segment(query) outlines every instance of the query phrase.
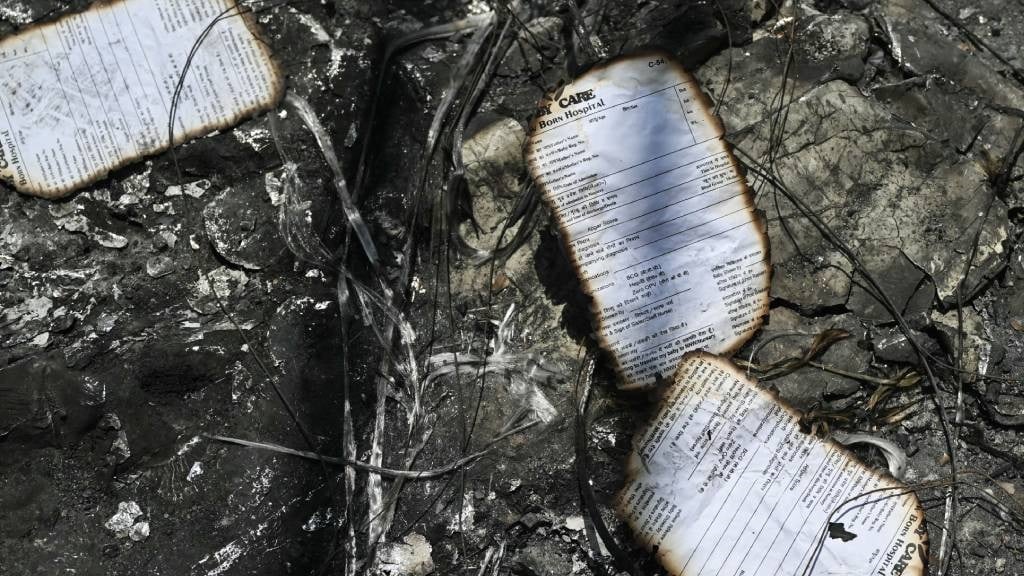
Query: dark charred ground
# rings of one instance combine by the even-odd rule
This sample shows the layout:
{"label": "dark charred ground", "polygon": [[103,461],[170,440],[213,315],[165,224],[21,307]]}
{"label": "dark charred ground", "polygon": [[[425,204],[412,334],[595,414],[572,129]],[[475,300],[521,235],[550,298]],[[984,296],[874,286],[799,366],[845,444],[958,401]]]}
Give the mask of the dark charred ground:
{"label": "dark charred ground", "polygon": [[[349,320],[346,374],[334,272],[295,261],[279,234],[277,198],[281,161],[264,117],[178,148],[181,182],[167,153],[111,175],[109,179],[58,203],[0,192],[0,487],[0,574],[288,574],[341,573],[339,526],[345,515],[338,470],[301,459],[213,442],[202,435],[217,434],[307,448],[262,368],[286,396],[321,453],[341,454],[343,375],[350,380],[359,459],[367,459],[380,351],[363,322]],[[960,468],[988,475],[961,500],[951,574],[1024,574],[1024,537],[981,490],[989,490],[1014,511],[1024,465],[1018,431],[1024,423],[1024,389],[1018,381],[1024,361],[1024,273],[1018,249],[1023,200],[1018,168],[1004,170],[1024,115],[1024,5],[1018,0],[958,4],[917,0],[829,0],[777,8],[758,0],[721,2],[589,2],[582,14],[592,40],[610,56],[650,45],[669,49],[702,80],[737,147],[760,157],[776,139],[774,171],[851,245],[902,311],[924,347],[949,364],[957,357],[959,323],[967,381],[958,448]],[[572,394],[590,324],[546,214],[540,214],[525,246],[492,274],[453,257],[450,271],[427,240],[419,244],[410,310],[418,352],[462,346],[516,304],[514,348],[534,354],[557,373],[538,386],[559,412],[551,423],[516,435],[461,474],[407,484],[376,569],[387,574],[477,574],[483,564],[503,575],[601,574],[609,563],[587,543],[591,522],[580,504]],[[359,204],[392,275],[397,271],[409,204],[431,119],[468,40],[464,35],[416,44],[382,68],[385,45],[404,34],[487,9],[486,2],[390,2],[377,7],[343,0],[296,3],[259,16],[294,91],[308,99],[334,138],[349,179],[371,131],[369,182]],[[845,371],[885,379],[918,362],[862,279],[778,193],[751,175],[771,235],[774,270],[770,323],[738,357],[766,363],[802,354],[816,333],[835,325],[852,334],[818,359]],[[459,228],[478,246],[491,246],[525,176],[518,147],[535,102],[566,76],[571,11],[545,3],[533,7],[490,84],[467,136],[476,147],[461,215],[480,224]],[[887,410],[918,401],[901,421],[865,407],[875,386],[813,367],[767,383],[805,410],[819,430],[866,431],[893,440],[910,455],[908,483],[945,479],[951,471],[931,396],[955,414],[955,393],[917,388],[898,391],[882,406]],[[601,514],[627,549],[629,537],[610,511],[632,434],[654,405],[653,397],[618,394],[599,364],[588,424],[589,470]],[[429,468],[458,459],[472,421],[474,449],[501,427],[518,398],[497,377],[480,389],[477,381],[446,382],[432,401],[438,424],[414,468]],[[281,119],[286,151],[301,167],[312,228],[333,247],[343,238],[343,221],[316,145],[292,115]],[[0,31],[6,34],[88,3],[23,0],[0,3]],[[150,531],[144,539],[119,538],[105,526],[122,502],[136,502]],[[390,402],[385,465],[400,468],[404,437],[398,399]],[[944,491],[923,492],[935,554],[943,521]],[[772,139],[777,93],[787,78],[788,128]],[[367,528],[364,473],[350,509],[358,531]],[[645,571],[656,571],[641,550],[631,551]],[[938,367],[946,388],[956,382],[955,371]],[[870,447],[859,452],[871,465],[884,462]],[[366,119],[375,97],[381,114],[371,127]],[[961,283],[962,323],[953,289]]]}

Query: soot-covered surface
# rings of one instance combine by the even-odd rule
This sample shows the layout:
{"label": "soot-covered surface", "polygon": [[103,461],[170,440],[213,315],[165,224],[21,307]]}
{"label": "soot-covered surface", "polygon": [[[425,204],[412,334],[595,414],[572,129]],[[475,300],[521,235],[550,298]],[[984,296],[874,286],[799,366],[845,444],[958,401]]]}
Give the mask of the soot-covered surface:
{"label": "soot-covered surface", "polygon": [[[508,365],[482,382],[470,373],[441,378],[423,392],[424,418],[409,432],[411,398],[399,375],[380,388],[382,348],[372,327],[384,318],[338,312],[337,269],[296,259],[279,223],[288,158],[298,168],[300,220],[333,250],[345,240],[344,213],[316,143],[294,113],[276,113],[282,144],[278,151],[267,115],[179,148],[180,180],[167,153],[132,166],[64,200],[53,202],[0,191],[0,574],[344,574],[350,519],[359,569],[388,574],[603,574],[620,570],[596,541],[593,520],[598,513],[643,574],[657,570],[612,512],[633,433],[656,407],[656,394],[618,392],[599,357],[581,442],[574,396],[591,332],[587,309],[547,213],[530,210],[521,249],[493,267],[444,246],[454,230],[481,250],[512,238],[501,227],[523,193],[522,141],[537,99],[590,59],[655,46],[672,52],[699,80],[720,114],[741,161],[757,159],[834,229],[865,266],[860,271],[755,170],[747,175],[768,226],[774,272],[769,323],[737,356],[769,375],[774,362],[804,355],[818,333],[838,327],[850,334],[801,368],[765,383],[809,414],[808,426],[820,432],[865,432],[891,440],[909,455],[907,483],[926,485],[949,478],[951,464],[935,405],[941,405],[958,432],[957,462],[962,481],[948,574],[1024,573],[1024,541],[1016,523],[1024,455],[1018,439],[1024,394],[1019,378],[1024,361],[1024,272],[1020,260],[1021,168],[1008,165],[1024,115],[1021,1],[968,3],[898,0],[767,3],[760,0],[585,2],[578,16],[553,2],[522,2],[507,33],[516,40],[498,59],[463,136],[466,184],[444,201],[457,109],[447,119],[420,206],[413,204],[432,120],[474,39],[467,30],[415,43],[384,62],[387,46],[413,32],[487,12],[487,1],[293,2],[261,12],[258,18],[288,76],[288,90],[307,99],[329,132],[351,185],[363,145],[372,133],[366,183],[356,202],[382,258],[377,272],[353,249],[349,270],[360,282],[402,284],[404,265],[412,264],[403,311],[416,335],[411,344],[421,376],[431,354],[503,352]],[[310,448],[274,390],[276,383],[319,452],[342,456],[346,382],[358,460],[371,461],[379,389],[387,391],[381,442],[384,467],[430,470],[475,452],[526,414],[544,421],[504,439],[462,471],[403,484],[389,529],[375,548],[366,539],[383,515],[370,514],[373,489],[362,471],[348,503],[340,467],[210,440],[215,435]],[[0,3],[0,34],[88,6],[85,1],[12,0]],[[876,277],[936,366],[940,391],[907,378],[921,362],[865,280],[864,271]],[[936,567],[946,494],[942,485],[923,492]],[[879,450],[853,447],[870,465],[885,466]],[[957,409],[957,357],[964,371],[962,408]],[[586,445],[587,467],[577,467],[578,445]],[[581,499],[580,474],[595,497]]]}

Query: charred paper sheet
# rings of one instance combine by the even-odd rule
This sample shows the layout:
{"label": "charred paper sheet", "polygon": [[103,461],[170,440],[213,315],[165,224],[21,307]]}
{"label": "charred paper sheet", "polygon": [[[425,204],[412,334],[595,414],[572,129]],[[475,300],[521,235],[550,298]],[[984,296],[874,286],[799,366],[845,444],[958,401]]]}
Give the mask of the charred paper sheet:
{"label": "charred paper sheet", "polygon": [[564,240],[586,290],[593,299],[597,330],[604,347],[611,352],[624,388],[648,386],[671,377],[684,353],[696,349],[722,354],[738,347],[757,329],[768,307],[769,262],[767,236],[753,206],[753,199],[722,136],[724,131],[692,77],[665,53],[646,53],[618,59],[592,70],[543,101],[526,153],[530,170],[559,221]]}
{"label": "charred paper sheet", "polygon": [[117,0],[100,2],[87,11],[33,27],[0,42],[0,177],[22,192],[55,199],[105,176],[108,172],[167,148],[169,119],[175,88],[191,51],[209,25],[223,15],[194,54],[176,114],[175,144],[231,126],[248,116],[274,106],[283,92],[283,77],[266,44],[259,39],[254,17],[230,0]]}
{"label": "charred paper sheet", "polygon": [[724,358],[694,353],[684,360],[654,422],[636,439],[625,486],[619,497],[619,510],[643,544],[656,549],[660,561],[672,574],[691,576],[801,576],[823,574],[867,576],[914,576],[923,574],[927,549],[924,515],[917,497],[896,481],[863,465],[838,445],[800,432],[797,414],[743,376],[742,372]]}

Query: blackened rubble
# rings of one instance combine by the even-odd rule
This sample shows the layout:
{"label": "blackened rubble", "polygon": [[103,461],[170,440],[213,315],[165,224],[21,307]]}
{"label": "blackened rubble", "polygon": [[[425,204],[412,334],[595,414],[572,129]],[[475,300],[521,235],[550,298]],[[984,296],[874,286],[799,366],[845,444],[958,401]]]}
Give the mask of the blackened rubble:
{"label": "blackened rubble", "polygon": [[[506,439],[463,472],[404,484],[390,532],[376,548],[376,573],[605,574],[615,543],[599,541],[596,520],[606,523],[621,552],[646,573],[657,565],[634,542],[611,508],[633,434],[655,407],[654,397],[618,393],[600,357],[593,378],[579,369],[593,330],[575,279],[544,208],[520,206],[528,182],[520,148],[539,96],[588,64],[587,44],[606,56],[653,45],[669,50],[694,73],[718,109],[768,223],[773,266],[771,315],[765,329],[733,357],[761,367],[805,355],[817,336],[832,328],[846,333],[794,371],[764,383],[805,410],[807,429],[869,434],[891,440],[908,455],[907,483],[939,482],[950,475],[948,447],[934,406],[942,405],[959,433],[957,455],[962,481],[950,575],[1016,574],[1024,571],[1024,538],[1016,522],[1024,454],[1017,439],[1024,411],[1024,270],[1019,253],[1024,197],[1020,165],[1001,177],[1024,117],[1023,6],[1013,1],[829,0],[774,5],[757,0],[580,2],[579,19],[557,3],[524,2],[508,30],[510,50],[500,58],[459,143],[444,135],[425,189],[445,191],[452,150],[462,150],[466,180],[451,197],[412,205],[429,126],[473,35],[468,29],[415,44],[382,65],[387,44],[407,34],[486,12],[488,3],[464,0],[368,3],[339,0],[285,5],[258,16],[295,92],[308,100],[332,138],[352,190],[363,143],[373,134],[359,207],[382,257],[380,278],[399,280],[407,234],[419,231],[405,303],[420,362],[504,350],[515,369],[490,373],[483,388],[470,371],[439,380],[423,400],[435,419],[416,461],[406,466],[408,397],[397,384],[388,397],[383,466],[423,470],[450,464],[537,411],[550,418]],[[274,111],[283,160],[266,115],[177,149],[180,179],[168,154],[134,165],[60,203],[0,191],[0,573],[18,575],[67,569],[82,574],[281,574],[342,573],[344,536],[341,470],[285,455],[210,442],[207,433],[309,449],[262,371],[266,367],[323,454],[343,455],[343,381],[348,377],[357,459],[369,461],[381,352],[370,324],[339,313],[336,270],[296,259],[280,231],[281,208],[291,206],[332,251],[345,240],[345,218],[319,147],[296,115]],[[905,318],[912,337],[931,360],[941,389],[926,386],[920,359],[867,280],[761,173],[766,169],[837,233]],[[17,0],[0,5],[0,34],[89,5],[88,1]],[[149,537],[120,537],[106,526],[123,505],[136,504]],[[359,472],[352,504],[359,559],[366,559],[366,472]],[[946,491],[928,491],[933,573],[937,568]],[[472,259],[514,238],[523,245],[506,259],[476,265]],[[576,436],[577,392],[592,380],[585,436]],[[353,250],[349,271],[363,282],[373,279],[371,267]],[[471,249],[450,256],[441,248],[454,230]],[[850,447],[871,465],[886,466],[877,447]],[[287,161],[293,162],[302,186],[286,197]],[[580,506],[580,473],[593,493],[592,507]],[[506,214],[518,211],[527,216],[503,233]]]}

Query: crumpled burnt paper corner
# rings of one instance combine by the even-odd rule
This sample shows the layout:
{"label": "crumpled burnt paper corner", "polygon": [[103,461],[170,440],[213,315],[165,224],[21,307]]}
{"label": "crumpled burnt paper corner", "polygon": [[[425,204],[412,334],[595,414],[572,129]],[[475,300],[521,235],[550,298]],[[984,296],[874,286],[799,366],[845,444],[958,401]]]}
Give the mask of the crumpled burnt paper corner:
{"label": "crumpled burnt paper corner", "polygon": [[232,126],[245,118],[274,107],[284,93],[284,76],[260,35],[253,13],[232,0],[184,1],[118,0],[97,2],[91,9],[31,27],[0,41],[0,177],[21,192],[47,198],[58,198],[105,177],[109,172],[167,149],[175,90],[194,46],[212,26],[192,57],[174,115],[174,145]]}
{"label": "crumpled burnt paper corner", "polygon": [[798,413],[746,378],[741,370],[722,357],[693,353],[683,363],[649,427],[637,435],[628,466],[627,481],[619,496],[618,509],[644,547],[655,550],[660,563],[675,576],[804,576],[814,574],[920,576],[925,573],[928,540],[923,510],[915,493],[885,473],[868,468],[838,444],[801,432]]}

